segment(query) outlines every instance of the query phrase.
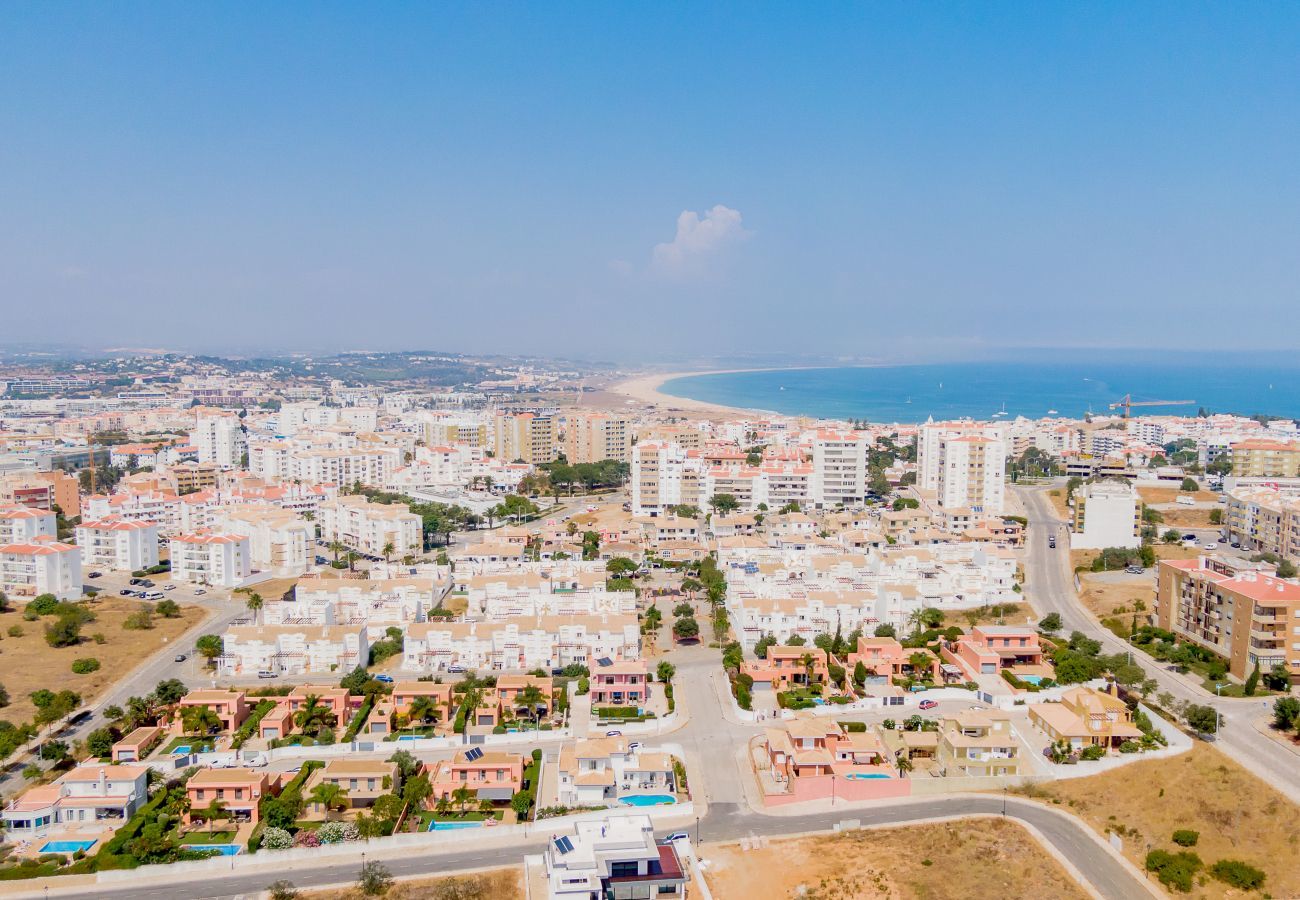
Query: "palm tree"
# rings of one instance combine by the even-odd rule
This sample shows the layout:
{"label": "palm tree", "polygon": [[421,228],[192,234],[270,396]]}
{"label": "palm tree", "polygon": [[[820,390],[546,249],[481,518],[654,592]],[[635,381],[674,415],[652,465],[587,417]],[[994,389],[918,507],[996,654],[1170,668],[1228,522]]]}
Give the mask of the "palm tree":
{"label": "palm tree", "polygon": [[895,765],[899,772],[900,778],[906,778],[906,773],[913,770],[914,766],[910,758],[905,752],[900,751],[895,760]]}
{"label": "palm tree", "polygon": [[304,706],[294,716],[295,723],[306,733],[317,735],[327,727],[332,727],[337,719],[327,706],[321,703],[319,695],[309,694],[305,699]]}
{"label": "palm tree", "polygon": [[246,601],[246,608],[254,614],[255,619],[260,625],[260,614],[264,606],[264,600],[260,594],[254,592],[249,595]]}
{"label": "palm tree", "polygon": [[221,719],[209,706],[188,706],[182,710],[181,717],[183,731],[187,734],[196,735],[206,735],[215,728],[219,728],[222,723]]}
{"label": "palm tree", "polygon": [[216,820],[227,817],[226,804],[222,801],[214,798],[200,813],[209,826],[209,832],[215,831]]}
{"label": "palm tree", "polygon": [[432,698],[427,696],[420,696],[412,700],[408,712],[409,720],[418,720],[423,723],[427,723],[431,719],[436,717],[438,710],[437,702]]}
{"label": "palm tree", "polygon": [[349,550],[346,555],[349,571],[355,571],[355,562],[359,555],[355,551]]}
{"label": "palm tree", "polygon": [[328,548],[333,555],[333,561],[337,562],[340,554],[346,549],[345,545],[336,539],[328,543]]}
{"label": "palm tree", "polygon": [[383,546],[381,551],[386,563],[389,562],[392,555],[395,551],[395,546],[392,541],[388,541]]}
{"label": "palm tree", "polygon": [[526,706],[536,728],[538,716],[538,706],[545,702],[545,697],[541,690],[534,684],[529,684],[520,691],[516,698],[516,706]]}
{"label": "palm tree", "polygon": [[927,653],[920,651],[916,651],[909,655],[908,662],[913,671],[913,675],[919,677],[920,673],[924,672],[928,673],[931,669],[931,656]]}
{"label": "palm tree", "polygon": [[310,801],[323,807],[327,820],[331,811],[336,810],[341,811],[347,807],[348,793],[346,789],[335,783],[322,781],[313,790],[309,797]]}
{"label": "palm tree", "polygon": [[485,799],[479,802],[479,811],[485,814],[491,814],[494,810],[494,806],[493,801]]}
{"label": "palm tree", "polygon": [[451,794],[452,803],[463,813],[468,805],[473,801],[474,793],[471,789],[465,786],[462,786],[455,789]]}

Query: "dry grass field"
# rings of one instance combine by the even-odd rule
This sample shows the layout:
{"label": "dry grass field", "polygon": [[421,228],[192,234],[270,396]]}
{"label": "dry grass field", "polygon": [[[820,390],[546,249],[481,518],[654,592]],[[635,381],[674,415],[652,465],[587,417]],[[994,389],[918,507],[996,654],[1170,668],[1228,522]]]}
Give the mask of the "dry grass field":
{"label": "dry grass field", "polygon": [[941,898],[1034,897],[1043,900],[1088,896],[1026,830],[1013,822],[990,819],[970,820],[875,830],[857,830],[836,835],[772,841],[765,849],[745,851],[735,844],[705,847],[702,856],[709,862],[705,877],[714,896],[723,900],[781,900],[794,897],[809,900],[937,900]]}
{"label": "dry grass field", "polygon": [[[406,880],[397,882],[383,895],[384,900],[521,900],[525,897],[523,868],[508,868],[485,872],[435,878]],[[357,887],[340,890],[303,891],[300,896],[312,900],[366,900],[366,895]]]}
{"label": "dry grass field", "polygon": [[[1061,808],[1080,817],[1099,832],[1116,831],[1124,841],[1123,853],[1141,867],[1149,850],[1158,848],[1174,851],[1181,849],[1170,841],[1174,829],[1198,830],[1200,839],[1193,849],[1208,866],[1221,859],[1239,859],[1262,870],[1268,875],[1262,890],[1273,897],[1300,897],[1300,868],[1293,864],[1300,846],[1300,808],[1214,748],[1198,742],[1192,751],[1172,758],[1137,762],[1095,776],[1060,781],[1022,791],[1028,795],[1060,804]],[[1242,895],[1209,878],[1194,888],[1192,898],[1219,898]]]}
{"label": "dry grass field", "polygon": [[1113,615],[1118,611],[1122,613],[1131,613],[1136,602],[1140,600],[1145,604],[1147,611],[1151,608],[1154,596],[1154,585],[1146,578],[1139,582],[1113,583],[1102,582],[1092,575],[1082,573],[1081,578],[1083,589],[1080,596],[1085,605],[1097,618],[1103,618]]}
{"label": "dry grass field", "polygon": [[1198,502],[1206,502],[1217,503],[1220,499],[1218,494],[1211,491],[1199,490],[1193,493],[1180,491],[1177,487],[1138,487],[1138,493],[1143,502],[1147,504],[1154,504],[1175,503],[1177,496],[1190,496]]}
{"label": "dry grass field", "polygon": [[[70,688],[89,701],[127,674],[168,642],[174,640],[205,617],[206,611],[198,606],[181,606],[182,616],[173,620],[153,615],[154,628],[147,630],[125,630],[122,625],[128,616],[146,604],[116,596],[109,596],[88,603],[97,620],[82,627],[82,641],[78,646],[51,648],[45,640],[45,625],[54,621],[54,617],[43,617],[36,621],[24,621],[22,607],[15,605],[0,615],[0,680],[10,695],[11,704],[0,711],[0,718],[18,723],[32,720],[35,710],[27,695],[41,688],[57,691]],[[94,657],[102,664],[98,671],[83,675],[72,674],[71,666],[75,659]],[[103,635],[104,641],[101,645],[93,639],[96,634]]]}

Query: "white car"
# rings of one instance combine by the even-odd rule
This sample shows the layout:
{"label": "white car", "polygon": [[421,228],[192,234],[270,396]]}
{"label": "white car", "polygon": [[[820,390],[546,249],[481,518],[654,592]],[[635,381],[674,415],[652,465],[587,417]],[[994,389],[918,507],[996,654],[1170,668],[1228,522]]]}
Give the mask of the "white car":
{"label": "white car", "polygon": [[206,594],[205,590],[201,588],[197,588],[193,592],[195,596],[200,596]]}
{"label": "white car", "polygon": [[162,591],[171,591],[175,590],[176,586],[175,584],[168,584],[162,587]]}
{"label": "white car", "polygon": [[1218,548],[1218,544],[1215,542],[1208,542],[1203,545],[1203,549],[1214,550]]}

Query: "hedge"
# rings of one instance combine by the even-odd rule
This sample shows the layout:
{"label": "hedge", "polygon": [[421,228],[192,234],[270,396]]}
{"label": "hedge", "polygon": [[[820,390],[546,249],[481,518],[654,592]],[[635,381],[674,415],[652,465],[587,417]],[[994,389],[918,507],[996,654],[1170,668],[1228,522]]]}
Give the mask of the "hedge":
{"label": "hedge", "polygon": [[846,721],[836,723],[847,733],[864,732],[867,730],[866,722]]}
{"label": "hedge", "polygon": [[372,710],[374,701],[374,695],[368,695],[360,707],[350,723],[341,740],[344,743],[350,743],[364,725]]}
{"label": "hedge", "polygon": [[636,707],[600,707],[592,710],[598,718],[611,719],[636,718],[640,717],[645,714],[639,712]]}
{"label": "hedge", "polygon": [[232,738],[232,749],[240,749],[247,740],[253,736],[257,727],[262,719],[276,704],[271,700],[261,700],[255,706],[250,715],[234,734]]}

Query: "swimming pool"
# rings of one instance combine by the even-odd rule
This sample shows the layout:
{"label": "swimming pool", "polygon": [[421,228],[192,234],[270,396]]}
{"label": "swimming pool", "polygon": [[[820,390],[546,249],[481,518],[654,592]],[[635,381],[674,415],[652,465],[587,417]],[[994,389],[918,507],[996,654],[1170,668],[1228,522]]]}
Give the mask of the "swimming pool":
{"label": "swimming pool", "polygon": [[397,742],[404,742],[417,741],[423,739],[419,736],[413,735],[405,735],[397,738]]}
{"label": "swimming pool", "polygon": [[1037,686],[1042,682],[1044,676],[1036,675],[1022,675],[1017,677],[1022,681]]}
{"label": "swimming pool", "polygon": [[484,823],[481,821],[438,821],[434,820],[429,823],[428,831],[455,830],[482,827]]}
{"label": "swimming pool", "polygon": [[173,755],[189,755],[191,751],[191,747],[188,745],[183,745],[175,748],[172,750]]}
{"label": "swimming pool", "polygon": [[85,840],[81,841],[67,840],[61,840],[59,841],[50,841],[40,848],[39,853],[54,853],[73,854],[79,851],[87,851],[96,844],[96,840]]}
{"label": "swimming pool", "polygon": [[214,851],[222,856],[233,856],[238,854],[241,849],[240,845],[232,844],[208,844],[206,845],[187,845],[185,849],[204,851]]}
{"label": "swimming pool", "polygon": [[892,776],[882,773],[853,773],[843,776],[849,780],[869,780],[888,779]]}
{"label": "swimming pool", "polygon": [[625,797],[620,799],[620,803],[625,805],[637,807],[675,804],[677,801],[673,795],[661,794],[645,794]]}

